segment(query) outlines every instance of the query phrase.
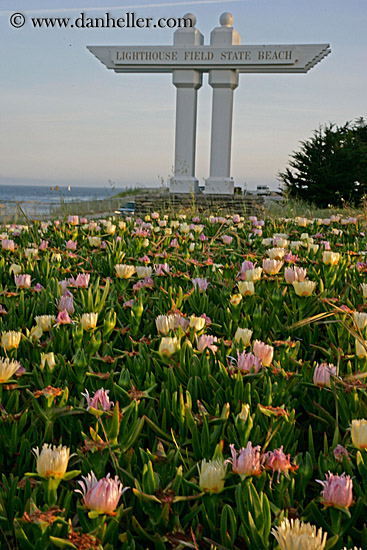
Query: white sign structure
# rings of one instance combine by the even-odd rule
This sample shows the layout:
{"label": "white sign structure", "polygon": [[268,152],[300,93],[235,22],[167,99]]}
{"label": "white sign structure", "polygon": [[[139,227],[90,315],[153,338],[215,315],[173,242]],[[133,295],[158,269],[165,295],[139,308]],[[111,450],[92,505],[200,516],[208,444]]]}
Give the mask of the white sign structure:
{"label": "white sign structure", "polygon": [[240,73],[306,73],[331,52],[328,44],[288,45],[242,45],[239,33],[232,27],[233,19],[231,14],[225,13],[220,16],[220,25],[211,32],[210,45],[204,45],[204,37],[195,26],[197,17],[188,13],[185,18],[191,20],[191,25],[174,31],[174,46],[88,46],[89,51],[95,55],[106,67],[118,73],[171,72],[173,76],[173,84],[177,87],[176,108],[175,157],[174,174],[170,184],[170,191],[174,193],[191,193],[198,191],[198,181],[195,174],[196,132],[197,110],[197,91],[202,85],[202,76],[204,72],[209,72],[209,83],[213,90],[210,165],[210,175],[205,184],[205,194],[234,194],[234,183],[230,174],[233,107],[233,92],[238,85]]}

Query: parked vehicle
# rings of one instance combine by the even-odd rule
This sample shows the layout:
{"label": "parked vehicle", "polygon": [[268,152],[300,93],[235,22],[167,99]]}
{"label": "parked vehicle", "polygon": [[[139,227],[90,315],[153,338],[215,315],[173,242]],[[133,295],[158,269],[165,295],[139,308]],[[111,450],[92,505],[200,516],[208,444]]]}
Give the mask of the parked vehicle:
{"label": "parked vehicle", "polygon": [[115,214],[117,214],[123,216],[131,216],[135,214],[135,202],[131,201],[133,202],[128,202],[123,205],[122,207],[115,210]]}
{"label": "parked vehicle", "polygon": [[256,191],[257,195],[269,195],[271,194],[269,186],[260,186],[262,185],[258,186],[257,187]]}

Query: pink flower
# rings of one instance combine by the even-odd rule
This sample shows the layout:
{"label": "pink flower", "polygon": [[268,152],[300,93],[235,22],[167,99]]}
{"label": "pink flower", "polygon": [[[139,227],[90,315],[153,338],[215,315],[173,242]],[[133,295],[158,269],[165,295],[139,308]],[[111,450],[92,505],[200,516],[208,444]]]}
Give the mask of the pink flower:
{"label": "pink flower", "polygon": [[288,283],[292,283],[295,281],[302,281],[306,279],[307,273],[306,269],[295,266],[294,268],[286,267],[284,271],[285,281]]}
{"label": "pink flower", "polygon": [[232,459],[228,459],[226,462],[232,463],[232,471],[240,475],[242,479],[246,476],[256,475],[261,475],[261,455],[260,453],[261,447],[259,446],[252,447],[252,443],[248,441],[246,448],[243,448],[238,451],[238,456],[233,443],[230,447],[232,455]]}
{"label": "pink flower", "polygon": [[261,369],[262,365],[262,361],[252,353],[248,353],[244,352],[240,353],[237,349],[237,365],[238,369],[242,372],[248,373],[253,372],[257,373]]}
{"label": "pink flower", "polygon": [[68,219],[68,223],[72,225],[77,225],[79,224],[79,220],[78,215],[69,215]]}
{"label": "pink flower", "polygon": [[241,269],[237,276],[240,280],[245,280],[246,274],[246,272],[254,269],[256,267],[255,266],[252,261],[245,260],[241,265]]}
{"label": "pink flower", "polygon": [[82,224],[86,224],[88,223],[88,219],[84,217],[83,216],[80,220],[81,225]]}
{"label": "pink flower", "polygon": [[140,261],[147,264],[150,263],[150,258],[146,255],[145,255],[138,261]]}
{"label": "pink flower", "polygon": [[132,235],[136,235],[134,236],[145,238],[149,236],[150,235],[150,231],[147,229],[140,228],[136,228],[133,232],[132,230]]}
{"label": "pink flower", "polygon": [[71,240],[70,240],[66,242],[66,248],[67,250],[71,250],[75,251],[77,247],[77,243],[75,241]]}
{"label": "pink flower", "polygon": [[122,484],[116,475],[114,479],[110,478],[110,474],[98,481],[93,471],[87,477],[81,476],[84,481],[78,481],[83,491],[75,490],[83,495],[83,502],[86,507],[91,510],[96,511],[102,514],[108,514],[113,515],[123,491]]}
{"label": "pink flower", "polygon": [[7,239],[3,239],[1,242],[2,249],[5,250],[10,251],[14,251],[15,249],[15,243],[13,240]]}
{"label": "pink flower", "polygon": [[194,283],[194,288],[199,290],[200,293],[205,292],[208,286],[208,282],[206,278],[193,278],[192,281],[193,285]]}
{"label": "pink flower", "polygon": [[254,355],[260,359],[261,359],[263,366],[270,366],[273,359],[273,355],[274,349],[273,347],[262,342],[258,340],[255,340],[253,344],[253,351]]}
{"label": "pink flower", "polygon": [[174,316],[174,328],[176,329],[180,327],[182,328],[185,333],[188,329],[190,322],[190,320],[186,318],[180,313],[175,313]]}
{"label": "pink flower", "polygon": [[163,276],[168,274],[170,272],[170,268],[168,264],[166,263],[162,264],[154,265],[155,270],[157,275],[159,276]]}
{"label": "pink flower", "polygon": [[195,223],[200,223],[201,220],[199,216],[196,216],[191,220]]}
{"label": "pink flower", "polygon": [[90,279],[90,274],[86,273],[81,273],[83,274],[78,274],[76,279],[70,279],[70,282],[71,286],[74,286],[78,288],[88,288],[89,283]]}
{"label": "pink flower", "polygon": [[323,491],[321,492],[322,502],[325,507],[329,506],[341,508],[349,508],[353,501],[353,482],[349,475],[345,475],[345,471],[342,475],[335,475],[329,472],[325,477],[325,481],[315,480],[323,486]]}
{"label": "pink flower", "polygon": [[331,246],[329,241],[324,241],[326,240],[322,241],[321,242],[322,246],[323,244],[324,250],[331,250]]}
{"label": "pink flower", "polygon": [[292,465],[290,461],[290,455],[285,455],[283,451],[283,445],[281,448],[270,451],[264,454],[262,458],[262,465],[268,469],[273,471],[272,480],[275,472],[278,472],[277,480],[279,483],[280,474],[283,473],[289,479],[288,470],[294,471],[298,467]]}
{"label": "pink flower", "polygon": [[253,234],[256,236],[262,236],[263,232],[262,229],[256,228],[253,230]]}
{"label": "pink flower", "polygon": [[277,274],[283,266],[283,262],[279,260],[264,259],[262,265],[263,263],[263,268],[264,272],[265,272],[272,275]]}
{"label": "pink flower", "polygon": [[42,240],[39,246],[39,250],[46,250],[48,247],[48,242],[46,240]]}
{"label": "pink flower", "polygon": [[205,233],[200,233],[199,237],[198,237],[200,241],[205,242],[207,239],[205,235],[203,234]]}
{"label": "pink flower", "polygon": [[36,292],[41,292],[44,288],[40,283],[38,283],[31,289]]}
{"label": "pink flower", "polygon": [[226,244],[230,245],[232,243],[233,237],[232,237],[228,235],[223,235],[222,238],[223,243]]}
{"label": "pink flower", "polygon": [[294,255],[291,253],[286,253],[284,257],[284,261],[288,263],[294,263],[298,261],[298,255]]}
{"label": "pink flower", "polygon": [[313,378],[313,383],[320,387],[326,386],[331,387],[330,375],[335,376],[336,374],[336,367],[331,364],[323,363],[321,364],[317,364],[314,371]]}
{"label": "pink flower", "polygon": [[116,243],[120,243],[122,241],[122,237],[120,236],[116,236]]}
{"label": "pink flower", "polygon": [[148,288],[152,289],[154,286],[154,282],[152,278],[150,277],[146,277],[142,280],[139,280],[138,282],[133,285],[133,290],[136,291],[140,290],[142,288]]}
{"label": "pink flower", "polygon": [[232,216],[232,219],[234,223],[240,223],[241,221],[241,217],[237,214],[236,214]]}
{"label": "pink flower", "polygon": [[31,275],[27,274],[19,274],[21,275],[16,275],[14,278],[16,287],[22,289],[30,288],[31,286]]}
{"label": "pink flower", "polygon": [[206,319],[205,320],[206,327],[210,327],[210,326],[212,322],[211,318],[209,317],[204,313],[199,317]]}
{"label": "pink flower", "polygon": [[114,402],[110,402],[108,394],[109,394],[109,390],[104,390],[104,387],[95,392],[94,396],[90,398],[88,390],[81,394],[87,399],[87,411],[91,408],[98,410],[108,411],[114,406]]}
{"label": "pink flower", "polygon": [[72,322],[68,313],[66,310],[63,310],[59,312],[59,313],[56,320],[56,326],[60,324],[68,324]]}
{"label": "pink flower", "polygon": [[337,462],[343,462],[343,456],[347,456],[347,458],[349,458],[349,454],[346,448],[339,444],[334,448],[333,453],[335,458]]}
{"label": "pink flower", "polygon": [[133,306],[134,300],[135,299],[129,299],[131,300],[126,301],[123,303],[123,307],[127,308],[131,308]]}
{"label": "pink flower", "polygon": [[249,219],[249,221],[253,223],[256,222],[257,222],[257,217],[255,216],[250,216]]}
{"label": "pink flower", "polygon": [[73,296],[70,291],[66,290],[64,294],[61,297],[59,301],[58,306],[59,311],[66,310],[69,314],[73,314],[75,310],[73,300]]}
{"label": "pink flower", "polygon": [[65,279],[61,281],[59,281],[59,284],[61,288],[62,293],[66,293],[65,292],[70,284],[70,283],[69,279]]}
{"label": "pink flower", "polygon": [[172,239],[170,243],[170,247],[176,248],[180,246],[179,245],[177,239],[175,238],[176,239]]}
{"label": "pink flower", "polygon": [[206,349],[210,349],[214,353],[216,352],[218,348],[213,344],[217,341],[217,337],[210,335],[201,335],[198,340],[197,344],[197,348],[200,353],[205,351]]}

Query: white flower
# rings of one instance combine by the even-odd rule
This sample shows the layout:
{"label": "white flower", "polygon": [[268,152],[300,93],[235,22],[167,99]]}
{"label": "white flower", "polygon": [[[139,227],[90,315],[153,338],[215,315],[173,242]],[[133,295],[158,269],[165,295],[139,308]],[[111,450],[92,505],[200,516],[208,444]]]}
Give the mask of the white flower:
{"label": "white flower", "polygon": [[70,454],[70,450],[68,447],[60,445],[58,447],[44,443],[40,454],[38,447],[33,449],[35,455],[37,459],[37,471],[40,476],[46,478],[52,477],[56,478],[60,478],[65,474],[68,464]]}
{"label": "white flower", "polygon": [[166,335],[170,332],[169,331],[174,329],[175,327],[175,316],[173,315],[158,315],[155,322],[156,324],[157,331],[162,334]]}
{"label": "white flower", "polygon": [[245,346],[245,347],[249,345],[253,332],[252,330],[248,329],[246,329],[238,328],[235,334],[234,340],[238,343],[242,342],[242,345]]}
{"label": "white flower", "polygon": [[223,490],[224,486],[224,480],[226,473],[226,465],[223,460],[219,459],[218,460],[208,461],[208,462],[204,459],[201,464],[201,470],[198,465],[199,473],[199,485],[202,491],[212,493],[218,493]]}
{"label": "white flower", "polygon": [[327,534],[323,532],[321,528],[317,531],[316,526],[296,520],[291,519],[290,521],[286,518],[282,521],[281,525],[271,531],[280,546],[280,550],[324,550],[326,544]]}
{"label": "white flower", "polygon": [[98,318],[98,313],[84,313],[81,318],[81,322],[83,329],[87,331],[95,329],[97,324]]}
{"label": "white flower", "polygon": [[21,366],[19,362],[15,360],[11,360],[8,358],[0,358],[0,383],[6,382],[8,380],[13,376],[20,367]]}
{"label": "white flower", "polygon": [[121,264],[116,264],[115,267],[117,277],[125,279],[131,278],[134,274],[136,270],[135,266],[131,265]]}

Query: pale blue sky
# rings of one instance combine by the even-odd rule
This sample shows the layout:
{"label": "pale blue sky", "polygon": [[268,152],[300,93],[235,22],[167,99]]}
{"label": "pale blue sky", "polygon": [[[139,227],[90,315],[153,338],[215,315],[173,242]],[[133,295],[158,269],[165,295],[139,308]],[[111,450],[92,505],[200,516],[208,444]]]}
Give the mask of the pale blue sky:
{"label": "pale blue sky", "polygon": [[[0,183],[52,183],[106,185],[110,179],[118,186],[142,184],[158,185],[160,176],[166,180],[171,173],[174,153],[175,91],[169,74],[116,74],[102,66],[87,50],[85,46],[116,44],[127,45],[172,44],[173,31],[169,29],[35,29],[29,24],[14,30],[9,23],[10,13],[24,11],[25,16],[76,17],[82,10],[90,17],[100,16],[105,9],[115,17],[123,16],[126,11],[134,11],[141,17],[179,17],[190,11],[197,15],[197,28],[204,34],[206,45],[222,11],[230,11],[234,17],[234,26],[241,35],[243,44],[276,44],[329,43],[333,52],[307,74],[240,75],[240,84],[235,93],[231,175],[240,186],[247,182],[248,189],[264,183],[277,187],[277,172],[285,168],[290,154],[321,124],[332,122],[339,124],[367,115],[367,0],[254,0],[189,2],[179,1],[160,2],[97,0],[85,2],[53,0],[0,0]],[[203,87],[199,90],[196,175],[201,181],[209,175],[211,92],[205,75]]]}

